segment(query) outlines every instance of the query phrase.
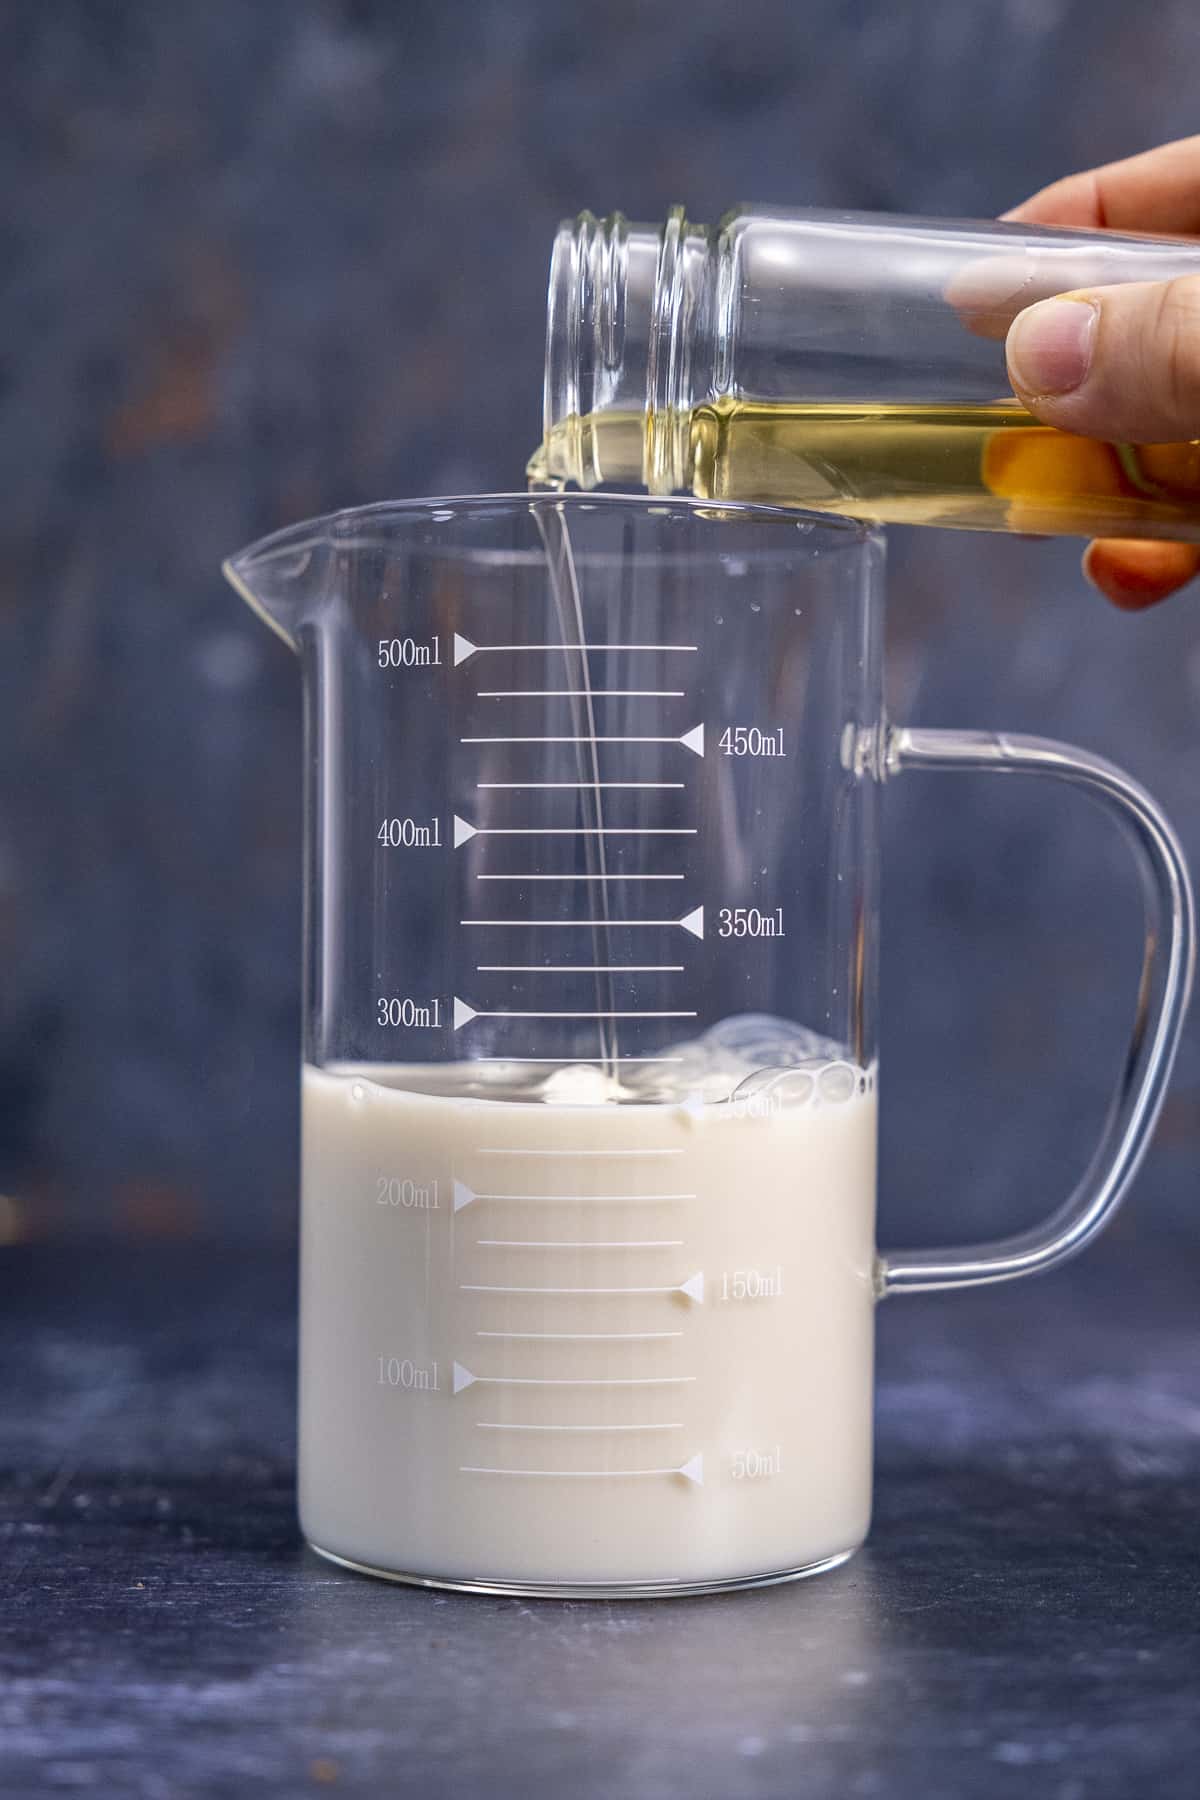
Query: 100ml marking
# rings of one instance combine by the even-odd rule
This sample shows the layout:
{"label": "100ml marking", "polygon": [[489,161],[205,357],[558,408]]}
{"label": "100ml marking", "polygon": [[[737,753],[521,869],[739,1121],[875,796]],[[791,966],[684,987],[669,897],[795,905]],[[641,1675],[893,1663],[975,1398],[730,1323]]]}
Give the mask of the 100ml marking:
{"label": "100ml marking", "polygon": [[411,1392],[440,1392],[437,1361],[427,1365],[418,1364],[408,1358],[386,1357],[381,1355],[377,1359],[377,1384],[395,1389]]}
{"label": "100ml marking", "polygon": [[415,1211],[440,1210],[439,1184],[436,1178],[426,1183],[419,1183],[411,1179],[384,1175],[377,1175],[376,1204],[380,1206]]}
{"label": "100ml marking", "polygon": [[721,1279],[721,1300],[757,1300],[781,1297],[783,1292],[783,1279],[782,1266],[778,1265],[772,1270],[750,1269],[742,1268],[723,1271]]}

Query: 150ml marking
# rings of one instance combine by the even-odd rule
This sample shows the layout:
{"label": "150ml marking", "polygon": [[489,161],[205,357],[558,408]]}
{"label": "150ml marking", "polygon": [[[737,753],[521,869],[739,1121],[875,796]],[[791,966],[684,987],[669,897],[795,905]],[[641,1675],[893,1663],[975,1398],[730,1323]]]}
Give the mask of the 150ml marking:
{"label": "150ml marking", "polygon": [[721,1272],[721,1300],[757,1300],[781,1297],[783,1292],[783,1274],[781,1265],[777,1265],[772,1271],[753,1268],[739,1268]]}

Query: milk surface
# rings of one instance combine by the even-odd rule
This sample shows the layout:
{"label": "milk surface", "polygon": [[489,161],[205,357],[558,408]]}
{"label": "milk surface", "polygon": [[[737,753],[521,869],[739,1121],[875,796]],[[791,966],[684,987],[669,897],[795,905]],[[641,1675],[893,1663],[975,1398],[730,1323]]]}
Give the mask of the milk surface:
{"label": "milk surface", "polygon": [[716,1582],[799,1568],[854,1549],[865,1537],[870,1511],[876,1102],[872,1073],[811,1058],[803,1068],[759,1077],[719,1100],[702,1074],[680,1101],[589,1104],[588,1071],[560,1070],[537,1101],[490,1100],[454,1090],[455,1072],[406,1069],[304,1070],[300,1490],[303,1531],[318,1548],[377,1569],[435,1579],[572,1587]]}

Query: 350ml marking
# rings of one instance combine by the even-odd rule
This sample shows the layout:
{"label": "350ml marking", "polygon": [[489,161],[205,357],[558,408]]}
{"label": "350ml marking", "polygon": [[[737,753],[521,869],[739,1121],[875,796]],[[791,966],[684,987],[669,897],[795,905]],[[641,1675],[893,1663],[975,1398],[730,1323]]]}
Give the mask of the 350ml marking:
{"label": "350ml marking", "polygon": [[770,1299],[781,1297],[783,1292],[783,1273],[781,1264],[772,1269],[740,1268],[723,1271],[721,1279],[721,1299],[734,1301]]}
{"label": "350ml marking", "polygon": [[410,1211],[425,1211],[440,1210],[439,1184],[436,1178],[424,1183],[396,1176],[378,1175],[376,1179],[376,1196],[375,1203],[379,1206]]}
{"label": "350ml marking", "polygon": [[437,997],[423,1003],[406,996],[378,996],[377,1025],[382,1028],[399,1029],[439,1029],[441,1025],[441,1003]]}
{"label": "350ml marking", "polygon": [[442,661],[439,638],[436,634],[429,640],[423,642],[410,637],[379,638],[378,643],[378,667],[382,669],[440,666]]}
{"label": "350ml marking", "polygon": [[408,1358],[388,1357],[380,1355],[377,1359],[377,1385],[410,1392],[440,1392],[438,1363],[434,1361],[427,1365],[419,1364]]}
{"label": "350ml marking", "polygon": [[755,907],[725,907],[718,910],[718,936],[725,938],[781,938],[785,935],[782,906],[765,912]]}
{"label": "350ml marking", "polygon": [[435,816],[427,822],[420,822],[410,817],[398,818],[386,818],[381,822],[377,834],[378,843],[389,848],[442,848],[441,821]]}

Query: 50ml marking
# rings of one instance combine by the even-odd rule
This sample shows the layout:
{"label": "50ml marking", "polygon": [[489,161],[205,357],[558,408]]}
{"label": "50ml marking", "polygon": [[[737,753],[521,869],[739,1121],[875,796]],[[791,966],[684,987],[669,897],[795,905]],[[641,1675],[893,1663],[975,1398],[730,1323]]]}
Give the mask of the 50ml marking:
{"label": "50ml marking", "polygon": [[428,1365],[418,1364],[407,1358],[387,1357],[381,1355],[377,1359],[377,1384],[410,1392],[440,1392],[438,1363],[434,1361]]}
{"label": "50ml marking", "polygon": [[431,818],[428,823],[419,823],[411,817],[399,818],[386,818],[381,822],[377,834],[379,844],[391,848],[442,848],[440,821],[437,817]]}
{"label": "50ml marking", "polygon": [[718,744],[721,751],[728,757],[782,758],[786,756],[782,726],[770,732],[755,726],[739,726],[727,726],[719,737]]}
{"label": "50ml marking", "polygon": [[718,936],[725,938],[781,938],[785,935],[782,906],[766,912],[754,907],[719,908],[718,917]]}
{"label": "50ml marking", "polygon": [[781,1446],[777,1444],[768,1450],[744,1449],[734,1451],[731,1456],[731,1475],[734,1480],[759,1480],[778,1475],[782,1472]]}
{"label": "50ml marking", "polygon": [[377,1175],[376,1204],[380,1206],[416,1211],[440,1210],[439,1185],[437,1178],[425,1183],[420,1183],[408,1178],[383,1175]]}
{"label": "50ml marking", "polygon": [[721,1300],[754,1300],[780,1297],[783,1292],[783,1277],[781,1265],[777,1265],[774,1270],[746,1269],[741,1268],[723,1271],[721,1279]]}
{"label": "50ml marking", "polygon": [[418,1002],[409,997],[391,996],[379,996],[377,1003],[378,1008],[377,1023],[379,1027],[395,1029],[441,1029],[440,1000],[435,998],[427,1002]]}
{"label": "50ml marking", "polygon": [[439,666],[442,662],[439,637],[435,634],[429,641],[418,641],[410,637],[382,638],[378,640],[378,667],[382,669]]}

